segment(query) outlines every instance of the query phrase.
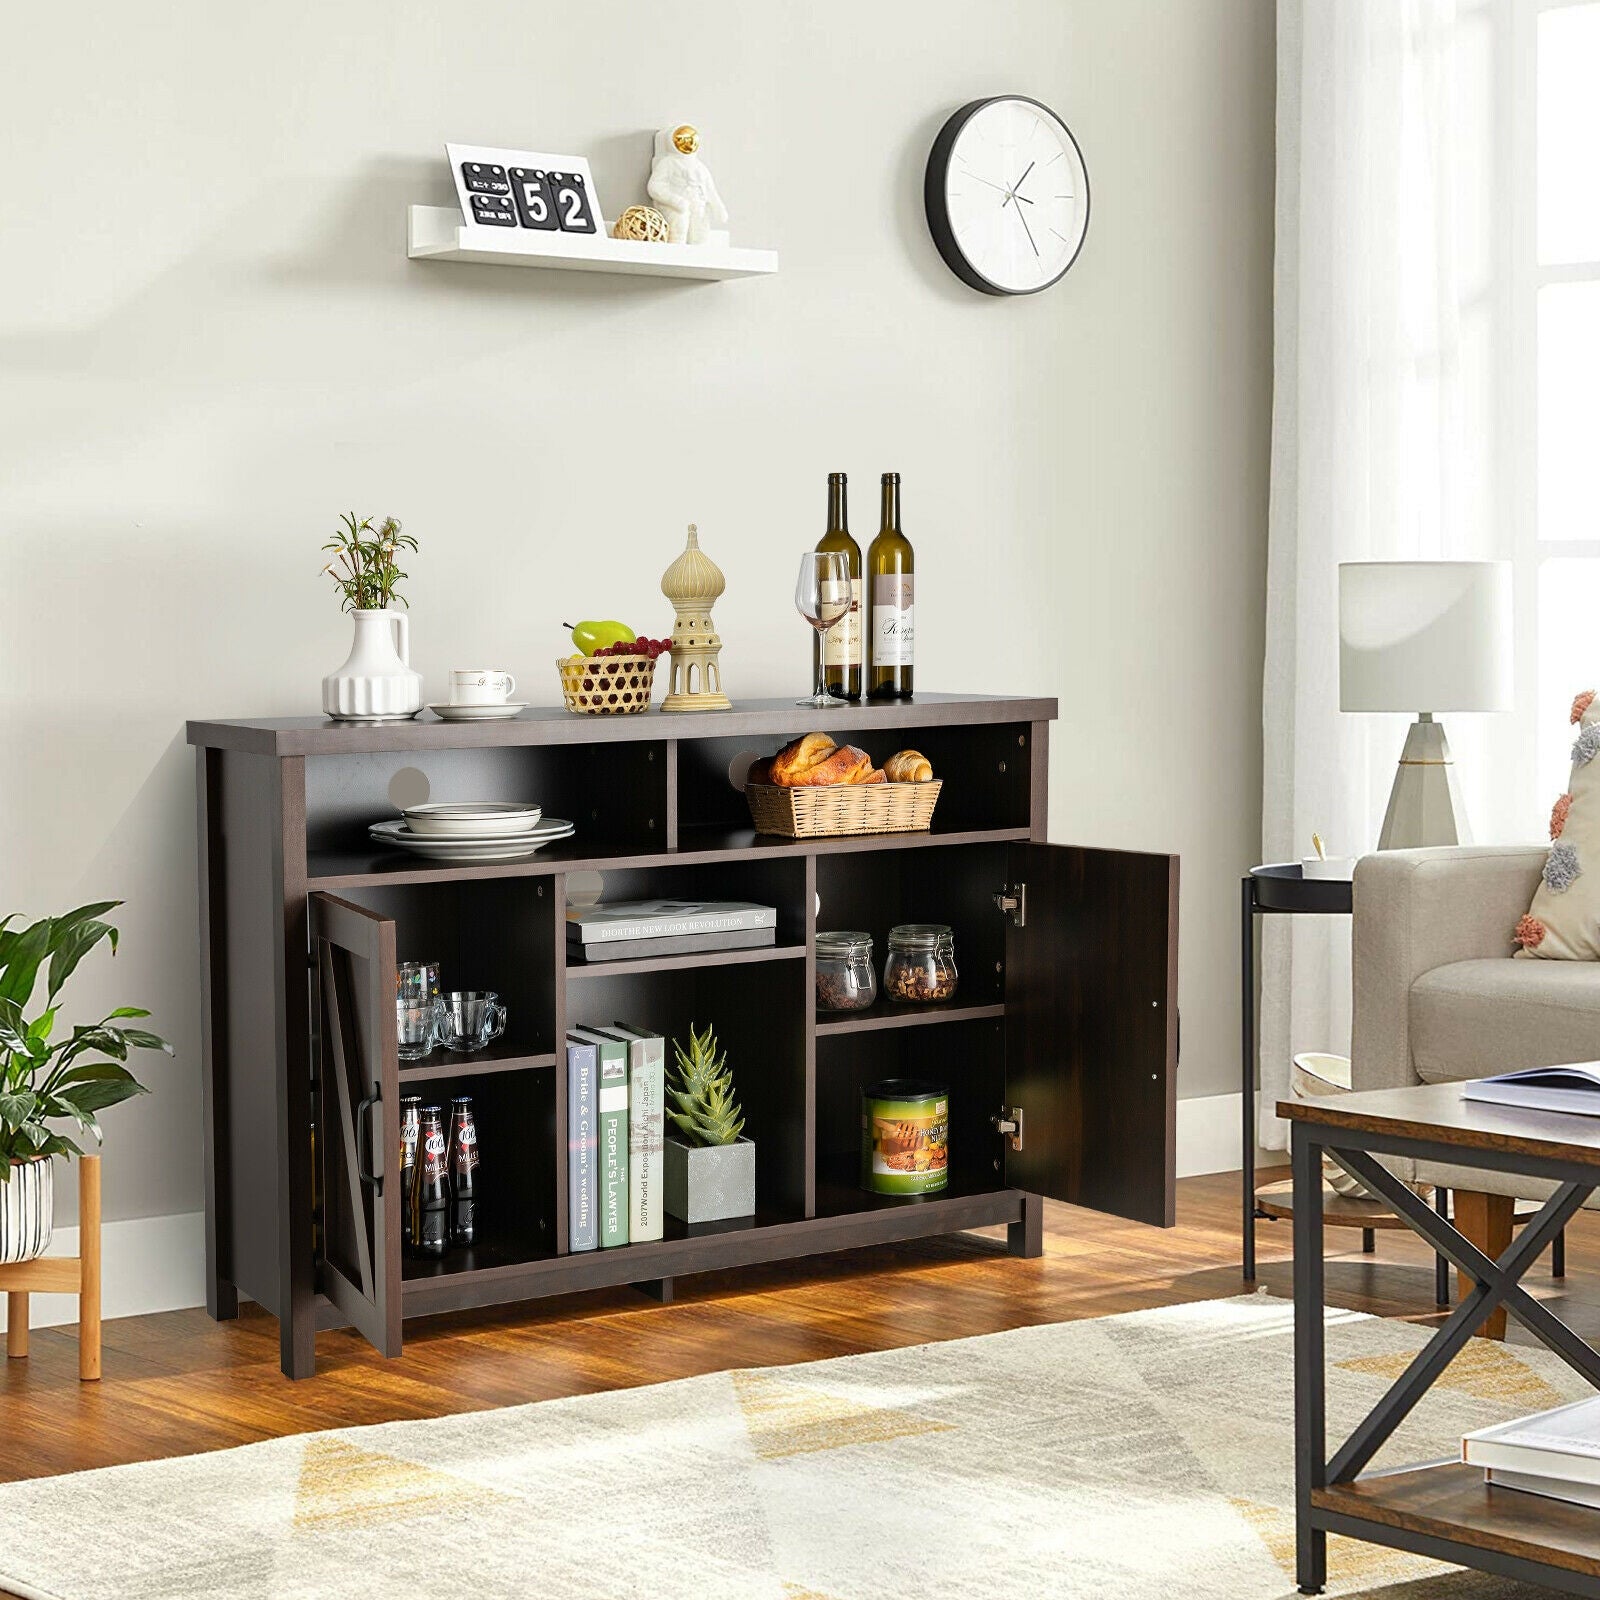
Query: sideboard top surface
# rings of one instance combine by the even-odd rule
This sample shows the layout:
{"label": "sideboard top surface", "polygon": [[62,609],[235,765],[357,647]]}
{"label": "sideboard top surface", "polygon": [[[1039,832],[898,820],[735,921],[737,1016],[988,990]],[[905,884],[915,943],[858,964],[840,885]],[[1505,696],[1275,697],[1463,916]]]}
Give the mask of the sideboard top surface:
{"label": "sideboard top surface", "polygon": [[488,722],[447,722],[426,711],[414,720],[374,724],[340,723],[321,716],[226,720],[190,720],[187,725],[188,744],[277,757],[419,750],[794,735],[822,723],[831,734],[870,734],[874,729],[1055,720],[1059,712],[1056,698],[1013,698],[923,693],[907,701],[859,704],[842,701],[825,712],[780,699],[737,701],[731,711],[668,714],[657,711],[611,717],[570,714],[561,706],[531,706],[511,719]]}

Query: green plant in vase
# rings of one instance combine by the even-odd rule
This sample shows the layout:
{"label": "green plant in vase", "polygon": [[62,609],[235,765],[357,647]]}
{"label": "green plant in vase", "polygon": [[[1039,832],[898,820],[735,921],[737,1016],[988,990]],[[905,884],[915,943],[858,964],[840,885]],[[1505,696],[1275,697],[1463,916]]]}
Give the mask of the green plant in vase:
{"label": "green plant in vase", "polygon": [[335,581],[342,595],[342,610],[352,615],[353,637],[350,654],[340,668],[323,679],[323,710],[338,720],[376,721],[408,719],[421,708],[422,680],[409,666],[409,622],[406,610],[398,608],[400,583],[409,576],[398,564],[404,552],[417,552],[418,540],[404,532],[394,517],[358,519],[353,512],[342,515],[340,530],[321,547],[333,558],[321,570]]}
{"label": "green plant in vase", "polygon": [[[104,941],[116,952],[118,930],[101,918],[122,902],[99,902],[13,930],[14,913],[0,920],[0,1185],[0,1263],[29,1258],[48,1246],[53,1198],[49,1157],[83,1155],[75,1139],[49,1125],[68,1120],[100,1142],[98,1113],[146,1090],[126,1064],[132,1051],[173,1052],[165,1038],[125,1023],[149,1016],[142,1007],[120,1006],[94,1023],[74,1025],[64,1037],[58,1025],[61,992],[83,958]],[[42,975],[45,989],[44,1008],[33,1012],[33,1000]]]}
{"label": "green plant in vase", "polygon": [[755,1212],[755,1144],[742,1134],[745,1123],[725,1051],[721,1050],[713,1027],[697,1032],[692,1024],[687,1048],[674,1039],[674,1060],[667,1068],[665,1102],[670,1127],[664,1142],[664,1191],[666,1212],[688,1224],[699,1224],[749,1216]]}

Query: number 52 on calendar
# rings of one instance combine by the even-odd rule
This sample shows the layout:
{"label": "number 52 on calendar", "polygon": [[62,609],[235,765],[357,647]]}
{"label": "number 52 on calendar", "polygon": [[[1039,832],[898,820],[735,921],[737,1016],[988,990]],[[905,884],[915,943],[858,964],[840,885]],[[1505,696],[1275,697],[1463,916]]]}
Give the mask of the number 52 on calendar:
{"label": "number 52 on calendar", "polygon": [[593,235],[600,231],[600,208],[586,157],[447,143],[447,154],[463,216],[468,225]]}

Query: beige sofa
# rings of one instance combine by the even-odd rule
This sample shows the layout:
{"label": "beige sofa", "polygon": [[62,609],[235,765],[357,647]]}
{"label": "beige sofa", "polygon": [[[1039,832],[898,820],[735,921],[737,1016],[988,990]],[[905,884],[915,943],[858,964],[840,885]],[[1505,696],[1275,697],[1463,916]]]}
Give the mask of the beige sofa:
{"label": "beige sofa", "polygon": [[[1529,905],[1547,854],[1544,848],[1518,846],[1401,850],[1368,855],[1358,863],[1354,876],[1352,1084],[1358,1090],[1470,1079],[1512,1069],[1600,1058],[1600,963],[1512,959],[1511,931]],[[1481,1247],[1497,1255],[1510,1237],[1512,1198],[1543,1197],[1553,1185],[1469,1168],[1430,1163],[1391,1162],[1401,1176],[1455,1190],[1458,1226]]]}

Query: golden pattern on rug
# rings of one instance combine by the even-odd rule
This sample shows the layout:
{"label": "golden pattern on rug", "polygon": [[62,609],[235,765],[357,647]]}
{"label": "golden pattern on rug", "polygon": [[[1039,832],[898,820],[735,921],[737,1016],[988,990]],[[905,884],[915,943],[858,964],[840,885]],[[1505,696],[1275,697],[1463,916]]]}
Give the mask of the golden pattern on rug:
{"label": "golden pattern on rug", "polygon": [[813,1387],[780,1370],[733,1371],[730,1377],[755,1453],[765,1461],[949,1430],[949,1424],[921,1417],[899,1407],[858,1402]]}
{"label": "golden pattern on rug", "polygon": [[[1516,1350],[1496,1341],[1474,1338],[1453,1360],[1435,1386],[1453,1388],[1482,1399],[1506,1404],[1518,1411],[1535,1411],[1561,1405],[1564,1395],[1548,1383]],[[1401,1377],[1415,1352],[1399,1352],[1388,1355],[1358,1357],[1337,1363],[1344,1370],[1375,1375],[1392,1381]]]}
{"label": "golden pattern on rug", "polygon": [[450,1473],[353,1446],[336,1435],[314,1435],[306,1439],[297,1484],[293,1523],[298,1527],[339,1526],[374,1526],[452,1510],[468,1497],[504,1502],[507,1497],[483,1489]]}
{"label": "golden pattern on rug", "polygon": [[[1378,1585],[1394,1584],[1414,1575],[1418,1567],[1415,1559],[1390,1548],[1332,1534],[1328,1542],[1328,1569],[1331,1588],[1359,1594]],[[1230,1501],[1252,1528],[1291,1583],[1296,1577],[1296,1527],[1293,1506],[1273,1506],[1235,1497]]]}

